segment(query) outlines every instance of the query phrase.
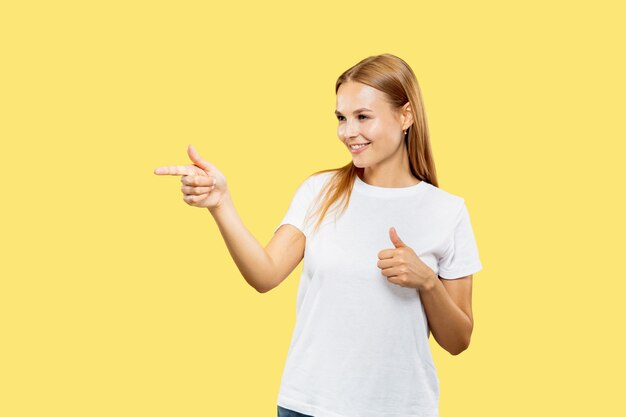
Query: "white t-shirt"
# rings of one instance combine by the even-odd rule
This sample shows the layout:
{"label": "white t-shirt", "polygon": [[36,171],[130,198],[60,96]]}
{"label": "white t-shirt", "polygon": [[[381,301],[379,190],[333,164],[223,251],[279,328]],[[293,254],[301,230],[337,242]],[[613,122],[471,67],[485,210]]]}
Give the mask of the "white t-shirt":
{"label": "white t-shirt", "polygon": [[314,208],[314,199],[334,172],[311,175],[300,184],[280,225],[290,224],[301,230],[307,239],[296,303],[296,321],[281,382],[277,405],[315,417],[437,417],[439,405],[439,380],[430,351],[428,321],[417,290],[390,283],[377,265],[380,250],[395,248],[389,236],[389,228],[393,226],[404,243],[413,249],[420,259],[442,278],[453,279],[476,273],[482,269],[465,200],[423,181],[416,185],[399,188],[373,186],[356,177],[348,208],[335,222],[335,211],[329,211],[317,232],[311,233],[316,216],[305,223],[306,212]]}

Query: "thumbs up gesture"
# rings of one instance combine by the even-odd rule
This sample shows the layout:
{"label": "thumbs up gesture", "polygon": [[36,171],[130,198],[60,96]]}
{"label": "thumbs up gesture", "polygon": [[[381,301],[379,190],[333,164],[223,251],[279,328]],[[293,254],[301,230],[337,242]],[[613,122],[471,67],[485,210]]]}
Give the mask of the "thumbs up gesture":
{"label": "thumbs up gesture", "polygon": [[394,246],[392,249],[385,249],[379,252],[377,266],[381,269],[381,273],[386,276],[388,281],[403,287],[414,288],[420,290],[432,287],[434,280],[438,278],[433,270],[422,261],[413,250],[404,243],[397,234],[396,230],[392,227],[389,231],[390,239]]}
{"label": "thumbs up gesture", "polygon": [[158,167],[153,171],[157,175],[181,175],[181,190],[184,195],[183,200],[188,204],[192,206],[209,208],[210,210],[220,206],[225,197],[228,193],[227,185],[225,176],[212,164],[203,159],[190,143],[187,150],[188,156],[194,164],[175,166],[162,166]]}

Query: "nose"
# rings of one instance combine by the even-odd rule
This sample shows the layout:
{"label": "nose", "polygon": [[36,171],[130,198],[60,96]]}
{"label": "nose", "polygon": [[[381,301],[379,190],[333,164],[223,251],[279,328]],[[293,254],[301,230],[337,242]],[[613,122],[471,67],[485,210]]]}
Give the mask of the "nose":
{"label": "nose", "polygon": [[345,140],[358,136],[358,129],[356,123],[356,122],[348,120],[342,127],[343,127],[343,131],[341,133],[342,138]]}

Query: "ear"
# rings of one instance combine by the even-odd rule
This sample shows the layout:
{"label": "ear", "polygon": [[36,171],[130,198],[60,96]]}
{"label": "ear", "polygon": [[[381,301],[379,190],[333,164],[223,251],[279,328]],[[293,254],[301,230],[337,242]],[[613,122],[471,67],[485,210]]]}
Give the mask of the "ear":
{"label": "ear", "polygon": [[410,127],[413,123],[414,122],[412,109],[410,105],[410,101],[409,101],[404,105],[402,106],[401,117],[401,121],[403,126],[403,130],[405,130]]}

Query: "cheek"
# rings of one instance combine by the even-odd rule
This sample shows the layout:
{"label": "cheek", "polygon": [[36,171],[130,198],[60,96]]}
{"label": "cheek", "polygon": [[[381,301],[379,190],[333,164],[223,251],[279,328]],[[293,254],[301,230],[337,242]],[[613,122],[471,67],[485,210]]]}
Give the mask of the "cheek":
{"label": "cheek", "polygon": [[377,120],[374,120],[366,126],[363,130],[363,134],[370,139],[375,142],[383,143],[388,141],[388,133],[386,128],[385,130],[385,124]]}
{"label": "cheek", "polygon": [[377,139],[379,137],[379,133],[375,123],[371,122],[367,123],[364,123],[360,126],[359,131],[360,135],[367,140],[373,141]]}

